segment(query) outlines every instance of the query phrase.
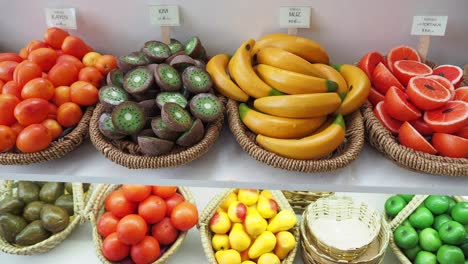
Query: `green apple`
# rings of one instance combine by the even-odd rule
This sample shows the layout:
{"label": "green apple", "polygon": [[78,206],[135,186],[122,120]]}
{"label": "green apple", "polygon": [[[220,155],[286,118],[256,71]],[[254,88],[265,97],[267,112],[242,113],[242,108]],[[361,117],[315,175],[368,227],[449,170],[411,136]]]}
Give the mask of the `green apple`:
{"label": "green apple", "polygon": [[404,253],[409,260],[414,261],[415,259],[417,254],[422,250],[420,246],[418,245],[415,246],[415,247],[408,249],[404,249]]}
{"label": "green apple", "polygon": [[399,225],[402,226],[407,226],[413,228],[410,223],[409,220],[405,220],[404,222],[403,220],[403,223]]}
{"label": "green apple", "polygon": [[448,221],[441,226],[439,230],[439,235],[442,241],[446,244],[455,245],[459,245],[464,242],[464,241],[466,234],[465,228],[459,223],[455,221]]}
{"label": "green apple", "polygon": [[406,202],[402,197],[395,195],[387,199],[385,203],[385,211],[389,216],[394,217],[408,204]]}
{"label": "green apple", "polygon": [[464,264],[465,262],[465,258],[463,253],[461,249],[455,246],[449,245],[444,245],[439,248],[439,249],[437,253],[437,259],[440,264]]}
{"label": "green apple", "polygon": [[431,195],[424,201],[424,203],[425,207],[431,211],[434,215],[439,215],[445,213],[449,208],[449,202],[447,196]]}
{"label": "green apple", "polygon": [[424,251],[420,251],[416,256],[414,263],[417,264],[437,264],[437,259],[436,255],[430,252]]}
{"label": "green apple", "polygon": [[408,203],[412,200],[415,195],[409,194],[399,194],[400,198],[401,197]]}
{"label": "green apple", "polygon": [[420,207],[417,209],[410,215],[409,220],[410,224],[415,228],[422,229],[429,227],[431,227],[434,221],[434,217],[430,210],[425,207]]}
{"label": "green apple", "polygon": [[450,197],[448,197],[449,205],[449,209],[447,210],[447,214],[451,214],[453,207],[458,203],[455,200]]}
{"label": "green apple", "polygon": [[404,249],[408,249],[413,248],[417,245],[419,241],[419,237],[417,233],[414,228],[406,226],[399,226],[394,232],[394,236],[395,242],[400,248]]}
{"label": "green apple", "polygon": [[445,223],[453,220],[451,216],[447,214],[443,214],[435,217],[433,226],[434,228],[435,229],[439,231],[440,230],[440,226]]}
{"label": "green apple", "polygon": [[454,220],[464,225],[467,225],[468,223],[468,202],[460,202],[456,204],[452,210],[451,215]]}
{"label": "green apple", "polygon": [[422,249],[426,251],[432,252],[436,252],[442,245],[442,241],[439,236],[438,232],[435,229],[431,228],[425,228],[425,229],[421,231],[419,238],[419,242]]}
{"label": "green apple", "polygon": [[468,259],[468,238],[467,236],[464,243],[460,245],[460,248],[463,252],[465,257],[466,256]]}

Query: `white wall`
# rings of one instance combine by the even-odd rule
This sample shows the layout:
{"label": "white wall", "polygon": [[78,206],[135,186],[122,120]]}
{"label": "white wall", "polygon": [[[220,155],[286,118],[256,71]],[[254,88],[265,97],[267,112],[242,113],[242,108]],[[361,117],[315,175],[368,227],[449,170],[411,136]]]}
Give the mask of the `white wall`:
{"label": "white wall", "polygon": [[[322,43],[335,63],[354,62],[367,51],[374,50],[385,52],[393,46],[400,44],[416,45],[417,38],[409,35],[413,15],[449,15],[446,37],[432,37],[429,58],[440,64],[450,63],[460,65],[468,63],[468,0],[301,0],[282,1],[278,0],[197,0],[185,0],[161,1],[149,0],[153,3],[168,4],[179,4],[182,17],[182,26],[174,30],[174,37],[184,40],[195,34],[200,36],[210,55],[221,52],[232,53],[244,39],[258,38],[263,34],[280,31],[278,24],[278,6],[308,5],[313,7],[312,22],[313,26],[310,30],[300,31],[300,35],[310,37]],[[30,40],[41,38],[45,28],[44,7],[76,7],[78,14],[78,33],[97,50],[120,55],[139,49],[143,42],[150,39],[157,39],[159,35],[158,27],[150,25],[147,6],[148,0],[0,0],[0,50],[17,50]]]}

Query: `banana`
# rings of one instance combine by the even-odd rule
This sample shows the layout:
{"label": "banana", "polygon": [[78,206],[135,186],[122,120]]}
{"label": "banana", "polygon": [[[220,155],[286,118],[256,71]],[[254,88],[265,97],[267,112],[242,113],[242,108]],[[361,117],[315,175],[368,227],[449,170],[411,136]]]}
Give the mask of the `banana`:
{"label": "banana", "polygon": [[218,54],[209,60],[206,66],[206,70],[211,76],[215,85],[216,90],[225,96],[237,101],[244,102],[248,100],[249,96],[236,85],[230,78],[227,74],[226,69],[229,62],[229,57],[225,54]]}
{"label": "banana", "polygon": [[304,59],[292,53],[282,49],[273,47],[265,47],[258,51],[256,58],[258,63],[273,66],[281,69],[299,73],[303,74],[316,76],[319,72],[313,67],[311,63]]}
{"label": "banana", "polygon": [[242,121],[250,130],[257,134],[263,134],[271,137],[288,139],[293,138],[300,138],[309,135],[324,123],[326,119],[326,116],[306,119],[296,119],[273,116],[267,115],[254,110],[248,107],[244,102],[239,105],[239,114]]}
{"label": "banana", "polygon": [[329,64],[329,57],[326,51],[316,42],[312,40],[305,38],[290,35],[282,33],[276,33],[274,34],[270,34],[263,37],[257,41],[253,49],[252,53],[255,54],[262,49],[266,47],[275,47],[280,48],[295,54],[301,57],[310,62],[315,63],[322,63]]}
{"label": "banana", "polygon": [[293,118],[310,118],[328,115],[337,111],[342,103],[337,93],[316,93],[314,94],[286,95],[278,96],[272,96],[256,99],[254,102],[254,107],[258,110],[266,114],[282,117]]}
{"label": "banana", "polygon": [[277,95],[284,94],[274,89],[261,80],[256,74],[252,66],[252,58],[251,51],[255,42],[253,39],[249,39],[241,45],[239,49],[235,53],[229,62],[228,66],[230,75],[242,90],[251,97],[258,98],[273,95]]}
{"label": "banana", "polygon": [[365,103],[370,92],[371,86],[370,80],[363,70],[357,67],[352,65],[346,64],[338,64],[332,66],[339,71],[346,81],[349,86],[349,91],[344,99],[342,104],[339,110],[339,113],[346,115],[353,112],[361,107]]}
{"label": "banana", "polygon": [[335,150],[345,139],[345,123],[342,115],[338,114],[332,124],[324,130],[320,132],[304,138],[298,139],[282,139],[274,138],[259,134],[256,138],[256,141],[259,145],[267,150],[288,158],[306,160],[320,158],[326,156]]}
{"label": "banana", "polygon": [[327,79],[335,82],[338,84],[338,88],[337,92],[342,100],[345,98],[348,91],[348,87],[346,82],[342,75],[336,70],[332,67],[328,65],[322,64],[316,63],[318,64],[312,64],[312,69],[317,73],[312,75],[321,78]]}
{"label": "banana", "polygon": [[260,64],[255,67],[255,70],[260,78],[264,81],[269,85],[276,88],[278,90],[287,94],[301,94],[318,93],[335,92],[339,85],[335,82],[328,80],[294,72],[285,70],[267,65],[263,64]]}

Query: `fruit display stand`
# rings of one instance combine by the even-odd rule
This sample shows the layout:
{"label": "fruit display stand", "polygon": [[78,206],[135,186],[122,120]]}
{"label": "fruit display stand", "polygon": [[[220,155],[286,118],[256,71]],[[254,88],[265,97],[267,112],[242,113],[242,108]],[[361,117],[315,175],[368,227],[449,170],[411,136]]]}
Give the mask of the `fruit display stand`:
{"label": "fruit display stand", "polygon": [[290,205],[296,213],[297,214],[302,214],[305,209],[313,202],[314,202],[318,199],[325,197],[327,197],[334,194],[333,192],[324,192],[302,191],[290,191],[284,190],[283,193]]}

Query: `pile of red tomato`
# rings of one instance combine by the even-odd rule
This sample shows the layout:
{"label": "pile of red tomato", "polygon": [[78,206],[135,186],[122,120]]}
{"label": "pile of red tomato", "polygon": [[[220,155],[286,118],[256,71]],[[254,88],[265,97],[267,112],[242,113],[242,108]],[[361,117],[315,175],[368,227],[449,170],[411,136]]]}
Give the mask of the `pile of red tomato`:
{"label": "pile of red tomato", "polygon": [[58,28],[48,28],[44,35],[44,41],[33,40],[18,53],[0,53],[0,152],[12,151],[15,147],[20,151],[26,153],[38,152],[48,147],[52,141],[58,138],[62,133],[64,128],[76,126],[82,118],[83,112],[82,108],[97,103],[98,99],[98,90],[105,75],[111,70],[117,67],[116,57],[109,55],[102,55],[92,61],[92,66],[86,59],[86,55],[95,53],[82,39]]}
{"label": "pile of red tomato", "polygon": [[97,226],[98,233],[104,238],[102,246],[102,254],[110,261],[123,261],[127,263],[145,264],[154,262],[177,240],[180,231],[187,231],[198,223],[198,212],[196,206],[189,202],[185,201],[184,197],[177,192],[177,187],[173,186],[122,185],[121,188],[110,193],[105,200],[105,206],[106,212],[98,219]]}

